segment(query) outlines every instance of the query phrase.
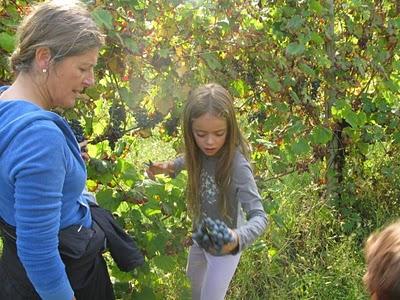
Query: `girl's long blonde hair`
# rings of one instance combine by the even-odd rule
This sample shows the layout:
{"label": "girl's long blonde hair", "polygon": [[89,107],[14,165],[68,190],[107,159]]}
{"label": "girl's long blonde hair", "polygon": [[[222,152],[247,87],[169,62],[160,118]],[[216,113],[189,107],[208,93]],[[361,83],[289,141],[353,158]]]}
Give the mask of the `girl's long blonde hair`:
{"label": "girl's long blonde hair", "polygon": [[201,151],[197,145],[194,137],[192,127],[193,119],[198,118],[207,113],[226,120],[227,124],[227,133],[225,143],[218,154],[218,162],[216,168],[215,178],[219,191],[220,196],[218,200],[221,216],[226,217],[229,205],[227,197],[229,185],[231,181],[233,160],[237,149],[244,154],[247,159],[249,155],[249,148],[247,142],[240,131],[236,118],[233,103],[233,99],[227,90],[220,85],[215,83],[211,83],[199,87],[190,93],[184,108],[182,124],[185,148],[185,161],[188,174],[187,194],[188,200],[188,207],[194,221],[199,221],[201,210],[200,183],[201,164],[200,157]]}

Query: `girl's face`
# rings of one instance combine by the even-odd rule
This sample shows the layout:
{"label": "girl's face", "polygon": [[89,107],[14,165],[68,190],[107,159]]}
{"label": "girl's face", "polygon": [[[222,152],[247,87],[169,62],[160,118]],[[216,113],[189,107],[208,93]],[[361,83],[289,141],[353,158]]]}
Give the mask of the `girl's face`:
{"label": "girl's face", "polygon": [[224,118],[217,117],[209,113],[205,114],[192,120],[192,129],[196,144],[204,154],[208,156],[212,156],[218,153],[218,152],[223,146],[225,144],[227,132],[227,122]]}
{"label": "girl's face", "polygon": [[48,107],[57,107],[68,108],[74,106],[77,97],[85,88],[94,84],[94,76],[93,69],[97,62],[99,49],[95,48],[88,51],[80,55],[68,57],[64,59],[53,67],[50,67],[47,81],[47,85],[50,96],[50,103],[48,103]]}

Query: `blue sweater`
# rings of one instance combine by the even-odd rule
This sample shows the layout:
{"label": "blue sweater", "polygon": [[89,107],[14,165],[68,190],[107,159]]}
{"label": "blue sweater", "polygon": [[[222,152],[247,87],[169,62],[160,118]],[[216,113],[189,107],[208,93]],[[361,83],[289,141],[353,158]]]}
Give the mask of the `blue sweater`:
{"label": "blue sweater", "polygon": [[72,300],[73,292],[65,271],[65,267],[60,257],[58,249],[58,231],[75,223],[90,228],[92,221],[87,202],[82,195],[86,179],[86,171],[84,162],[81,157],[79,146],[68,124],[58,115],[47,111],[29,102],[21,100],[14,101],[0,101],[0,215],[7,223],[16,227],[17,239],[17,253],[34,287],[43,300]]}

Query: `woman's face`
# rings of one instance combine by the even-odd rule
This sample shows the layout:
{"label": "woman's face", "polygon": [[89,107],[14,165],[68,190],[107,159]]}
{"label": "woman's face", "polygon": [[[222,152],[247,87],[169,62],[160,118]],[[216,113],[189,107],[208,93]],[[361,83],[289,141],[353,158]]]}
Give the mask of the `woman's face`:
{"label": "woman's face", "polygon": [[85,88],[94,84],[94,73],[93,69],[97,62],[99,49],[95,48],[76,56],[67,57],[53,66],[49,67],[47,81],[46,82],[50,98],[48,105],[50,107],[54,107],[69,108],[74,106],[77,97]]}
{"label": "woman's face", "polygon": [[205,114],[192,120],[192,129],[195,141],[197,145],[204,154],[208,156],[212,156],[218,153],[225,143],[227,134],[227,122],[224,118],[217,117],[209,113]]}

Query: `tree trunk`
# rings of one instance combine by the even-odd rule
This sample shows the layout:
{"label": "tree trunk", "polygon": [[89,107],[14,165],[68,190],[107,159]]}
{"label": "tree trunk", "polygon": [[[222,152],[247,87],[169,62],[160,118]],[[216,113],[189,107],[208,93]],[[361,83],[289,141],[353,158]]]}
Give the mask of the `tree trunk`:
{"label": "tree trunk", "polygon": [[337,94],[335,77],[336,69],[335,39],[334,27],[335,15],[334,0],[326,1],[329,6],[329,21],[327,33],[329,34],[325,44],[327,52],[332,64],[326,75],[327,84],[326,89],[325,118],[325,126],[330,127],[333,131],[333,137],[328,146],[326,161],[326,172],[327,194],[327,200],[338,199],[338,184],[341,170],[337,168],[342,165],[337,161],[340,157],[339,152],[340,146],[341,132],[338,136],[338,130],[336,130],[337,126],[332,126],[332,115],[331,110],[336,101]]}

